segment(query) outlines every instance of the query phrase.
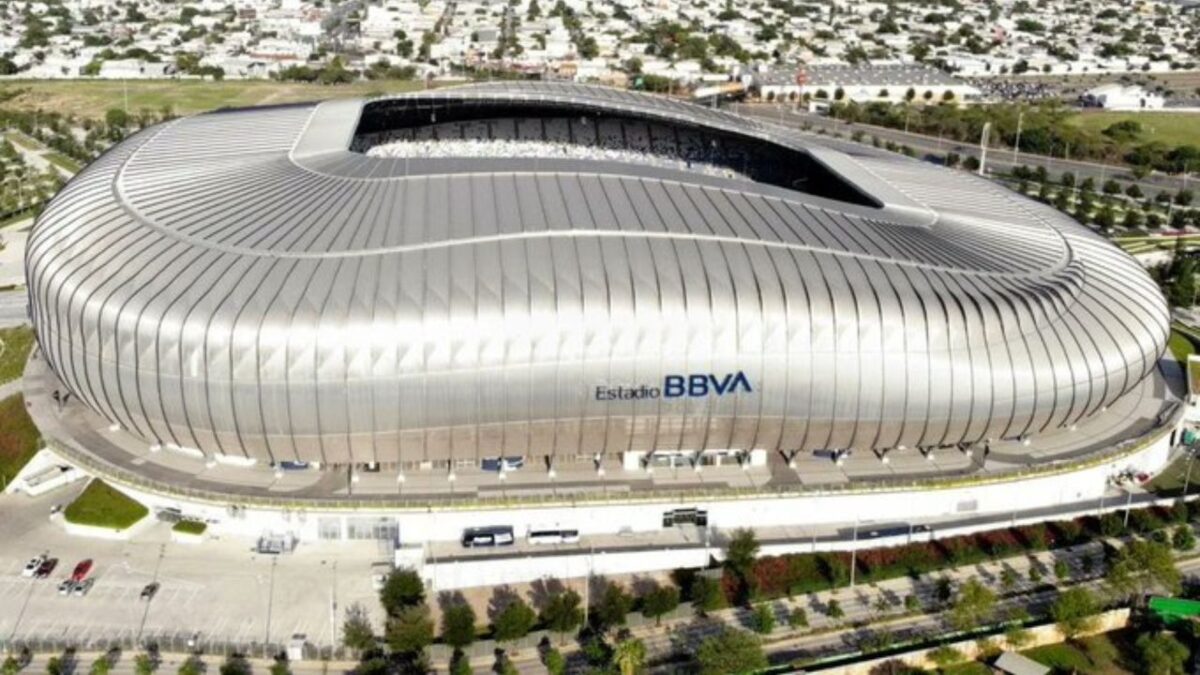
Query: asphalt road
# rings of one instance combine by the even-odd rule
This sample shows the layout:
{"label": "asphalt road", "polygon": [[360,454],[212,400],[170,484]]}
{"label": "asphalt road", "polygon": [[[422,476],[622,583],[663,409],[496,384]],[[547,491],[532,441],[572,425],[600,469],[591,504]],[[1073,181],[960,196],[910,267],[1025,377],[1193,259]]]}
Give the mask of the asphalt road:
{"label": "asphalt road", "polygon": [[[847,136],[855,130],[862,130],[868,139],[873,136],[902,145],[908,145],[916,151],[918,156],[929,155],[943,156],[949,152],[956,152],[963,156],[980,156],[978,144],[964,144],[931,136],[864,124],[850,124],[824,116],[768,105],[740,105],[731,109],[746,115],[797,129],[806,124],[813,128],[839,132]],[[1185,181],[1182,177],[1153,174],[1141,180],[1135,179],[1127,168],[1123,167],[1023,153],[1018,154],[1015,162],[1012,148],[988,148],[987,165],[988,171],[1007,170],[1017,165],[1044,166],[1055,180],[1060,173],[1072,171],[1078,179],[1093,177],[1099,184],[1109,178],[1115,178],[1125,183],[1137,183],[1144,193],[1151,195],[1165,189],[1174,192],[1186,186],[1199,187],[1195,178]],[[1196,122],[1200,125],[1200,114]],[[836,139],[829,139],[836,145]]]}

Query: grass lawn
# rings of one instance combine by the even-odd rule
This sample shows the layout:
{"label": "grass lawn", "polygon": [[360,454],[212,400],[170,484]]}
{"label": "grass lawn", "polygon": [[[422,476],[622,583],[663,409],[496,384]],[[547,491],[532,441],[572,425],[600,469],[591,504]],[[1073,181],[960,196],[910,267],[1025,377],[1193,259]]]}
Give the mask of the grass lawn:
{"label": "grass lawn", "polygon": [[99,480],[95,479],[91,481],[83,493],[64,510],[64,516],[68,522],[123,531],[148,515],[149,511],[145,506],[128,497]]}
{"label": "grass lawn", "polygon": [[16,327],[0,329],[0,384],[4,384],[15,380],[21,377],[34,341],[33,329],[28,326],[18,326]]}
{"label": "grass lawn", "polygon": [[191,520],[180,520],[174,524],[172,528],[174,531],[186,534],[199,535],[203,534],[207,528],[207,524],[203,522]]}
{"label": "grass lawn", "polygon": [[980,662],[974,661],[943,668],[938,671],[942,675],[992,675],[993,672],[991,668]]}
{"label": "grass lawn", "polygon": [[109,108],[125,108],[126,92],[130,114],[146,108],[157,112],[169,105],[175,114],[189,114],[225,107],[239,107],[288,103],[408,91],[423,88],[422,81],[365,81],[342,85],[265,81],[245,81],[155,80],[126,82],[101,80],[32,80],[7,83],[0,87],[0,93],[17,91],[21,92],[4,104],[9,107],[50,110],[87,118],[102,119]]}
{"label": "grass lawn", "polygon": [[1177,331],[1172,330],[1169,337],[1168,348],[1176,359],[1182,364],[1186,364],[1188,355],[1195,353],[1196,349],[1195,345],[1190,338]]}
{"label": "grass lawn", "polygon": [[49,151],[42,156],[48,161],[71,173],[76,173],[82,168],[77,161],[56,151]]}
{"label": "grass lawn", "polygon": [[21,132],[15,131],[9,131],[5,134],[5,138],[14,145],[27,150],[36,150],[40,148],[38,143]]}
{"label": "grass lawn", "polygon": [[1188,472],[1189,464],[1189,459],[1186,455],[1182,455],[1164,469],[1145,485],[1146,489],[1161,496],[1174,496],[1182,494],[1185,482],[1189,483],[1188,488],[1189,493],[1194,493],[1200,489],[1200,461],[1191,460],[1191,480],[1185,480]]}
{"label": "grass lawn", "polygon": [[1139,142],[1160,141],[1170,146],[1185,144],[1200,145],[1200,113],[1098,111],[1081,113],[1070,117],[1068,123],[1099,132],[1114,123],[1128,119],[1135,120],[1142,125],[1143,130]]}
{"label": "grass lawn", "polygon": [[23,395],[17,394],[0,401],[0,484],[6,485],[37,452],[40,441],[40,434],[26,411]]}

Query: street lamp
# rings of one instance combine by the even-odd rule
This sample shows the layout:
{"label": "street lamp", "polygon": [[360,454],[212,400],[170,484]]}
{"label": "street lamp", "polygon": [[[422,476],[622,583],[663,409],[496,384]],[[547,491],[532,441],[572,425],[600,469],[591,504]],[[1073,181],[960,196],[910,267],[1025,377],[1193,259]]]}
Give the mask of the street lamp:
{"label": "street lamp", "polygon": [[1185,480],[1183,494],[1186,498],[1190,485],[1190,475],[1192,468],[1192,464],[1195,457],[1195,448],[1190,446],[1188,447],[1188,458],[1187,471],[1185,476]]}

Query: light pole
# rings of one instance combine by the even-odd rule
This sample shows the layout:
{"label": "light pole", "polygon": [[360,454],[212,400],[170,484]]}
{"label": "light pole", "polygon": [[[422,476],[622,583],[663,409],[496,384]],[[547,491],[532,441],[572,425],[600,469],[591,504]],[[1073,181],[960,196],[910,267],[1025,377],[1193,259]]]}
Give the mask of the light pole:
{"label": "light pole", "polygon": [[852,543],[852,554],[850,564],[850,579],[849,586],[851,589],[854,587],[855,583],[856,558],[857,548],[856,542],[859,525],[859,519],[856,515],[856,518],[853,530]]}
{"label": "light pole", "polygon": [[1183,494],[1186,498],[1190,485],[1190,475],[1192,468],[1192,464],[1195,457],[1195,450],[1193,447],[1189,447],[1188,452],[1188,458],[1187,471],[1185,476],[1185,480]]}
{"label": "light pole", "polygon": [[985,176],[985,169],[987,154],[987,146],[990,133],[991,123],[986,121],[981,132],[980,144],[981,154],[979,167],[977,172],[980,177]]}
{"label": "light pole", "polygon": [[1023,114],[1023,109],[1019,109],[1018,117],[1018,121],[1013,152],[1013,164],[1016,165],[1019,153],[1019,146],[1022,132]]}
{"label": "light pole", "polygon": [[1127,529],[1129,519],[1133,493],[1132,491],[1127,489],[1127,500],[1123,522],[1123,527]]}

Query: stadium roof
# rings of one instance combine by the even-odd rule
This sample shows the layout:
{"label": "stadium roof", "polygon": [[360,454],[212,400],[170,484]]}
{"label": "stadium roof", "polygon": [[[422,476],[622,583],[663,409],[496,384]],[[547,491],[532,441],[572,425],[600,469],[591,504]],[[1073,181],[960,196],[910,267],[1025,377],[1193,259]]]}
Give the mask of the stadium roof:
{"label": "stadium roof", "polygon": [[[40,218],[28,242],[28,287],[40,344],[62,381],[94,410],[144,438],[228,454],[341,461],[451,456],[465,447],[496,455],[488,428],[542,451],[570,440],[582,452],[674,445],[682,448],[915,446],[1017,436],[1069,424],[1113,402],[1151,371],[1167,339],[1167,313],[1161,294],[1134,260],[1063,215],[973,176],[866,149],[841,152],[775,126],[658,97],[600,88],[549,84],[490,84],[401,95],[199,115],[148,129],[112,149],[70,182]],[[393,112],[436,115],[459,105],[513,114],[618,115],[762,141],[835,177],[865,199],[850,200],[680,168],[594,158],[375,158],[349,149],[356,133],[380,127]],[[589,398],[591,387],[719,368],[745,371],[755,383],[753,396],[709,402],[707,408],[657,401],[617,408]],[[679,417],[681,426],[638,426],[634,419]],[[418,433],[417,451],[400,451],[408,431]]]}

